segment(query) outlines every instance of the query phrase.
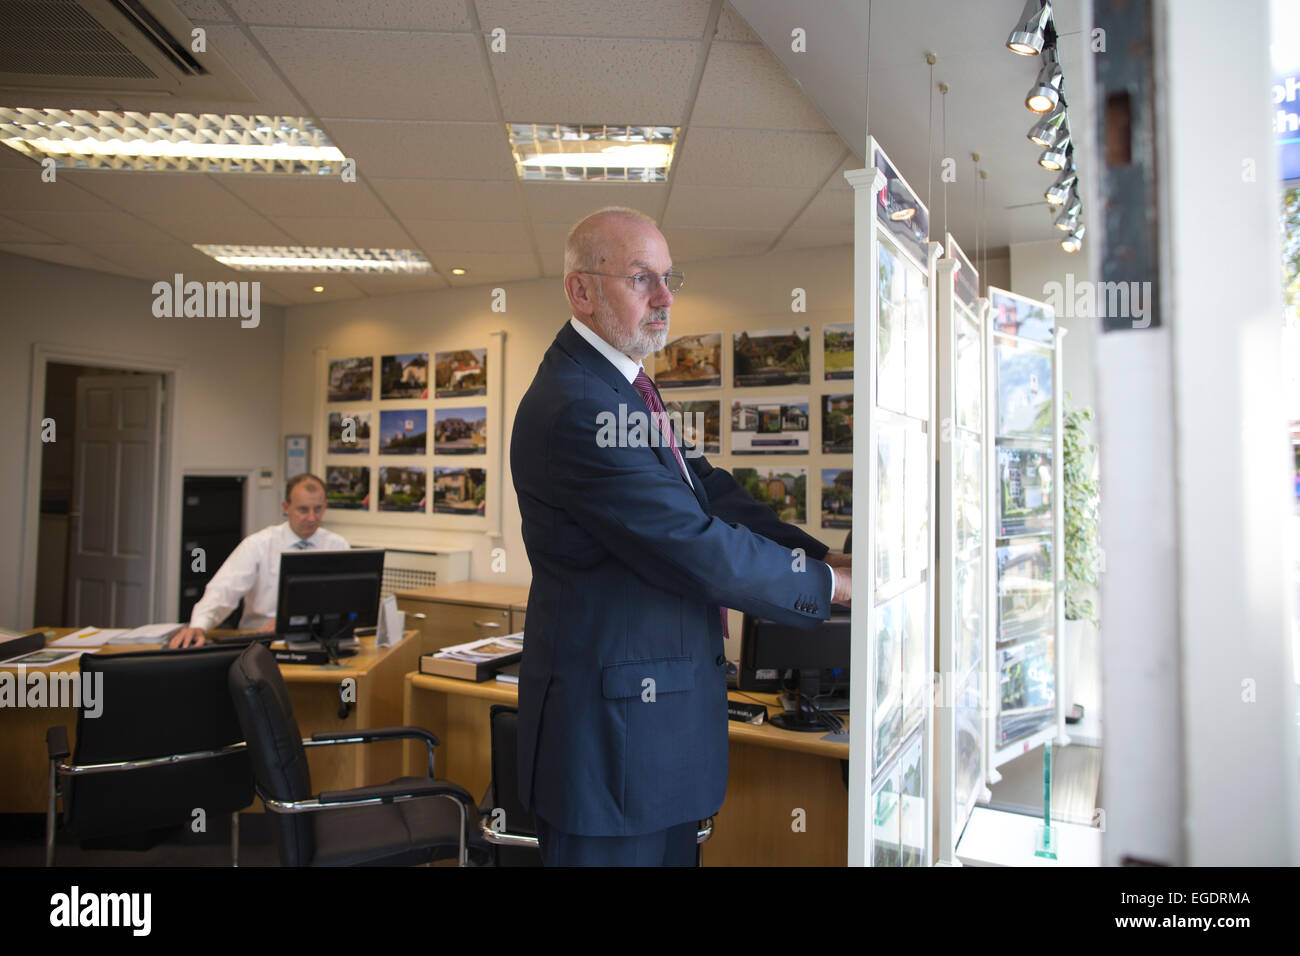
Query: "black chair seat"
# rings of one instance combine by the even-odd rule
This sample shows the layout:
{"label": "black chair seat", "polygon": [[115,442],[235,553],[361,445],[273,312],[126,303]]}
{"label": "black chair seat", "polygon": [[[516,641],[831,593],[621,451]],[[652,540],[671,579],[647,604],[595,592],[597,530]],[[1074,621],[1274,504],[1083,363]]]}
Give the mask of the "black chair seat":
{"label": "black chair seat", "polygon": [[[312,815],[316,850],[312,866],[352,866],[376,863],[388,866],[412,865],[443,859],[455,859],[458,852],[457,842],[447,840],[446,835],[459,831],[460,817],[456,807],[451,801],[443,799],[421,799],[321,812]],[[393,782],[402,783],[423,782],[425,778],[406,777]]]}

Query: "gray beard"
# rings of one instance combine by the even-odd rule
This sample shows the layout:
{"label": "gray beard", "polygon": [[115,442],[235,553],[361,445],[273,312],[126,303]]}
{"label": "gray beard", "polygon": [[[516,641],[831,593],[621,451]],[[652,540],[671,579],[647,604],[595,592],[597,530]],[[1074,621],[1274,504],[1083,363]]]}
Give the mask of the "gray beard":
{"label": "gray beard", "polygon": [[598,332],[611,345],[636,361],[641,361],[647,356],[662,349],[665,345],[669,329],[669,309],[654,310],[645,321],[662,320],[665,324],[663,331],[653,332],[640,328],[634,333],[625,333],[618,327],[608,306],[603,301],[598,307],[593,317],[596,322]]}

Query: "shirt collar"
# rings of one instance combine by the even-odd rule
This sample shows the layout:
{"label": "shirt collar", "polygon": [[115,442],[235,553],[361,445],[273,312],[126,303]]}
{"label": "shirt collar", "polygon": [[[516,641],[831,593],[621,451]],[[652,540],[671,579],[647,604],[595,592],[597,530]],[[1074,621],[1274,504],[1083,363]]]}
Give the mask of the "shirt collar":
{"label": "shirt collar", "polygon": [[571,316],[571,323],[575,330],[604,357],[632,384],[643,367],[643,363],[635,361],[609,344],[597,333],[585,324]]}
{"label": "shirt collar", "polygon": [[301,539],[292,529],[287,521],[281,524],[280,540],[281,544],[281,550],[288,550],[294,548],[296,544],[300,540],[305,540],[311,547],[315,547],[317,542],[317,538],[320,533],[320,528],[306,539]]}

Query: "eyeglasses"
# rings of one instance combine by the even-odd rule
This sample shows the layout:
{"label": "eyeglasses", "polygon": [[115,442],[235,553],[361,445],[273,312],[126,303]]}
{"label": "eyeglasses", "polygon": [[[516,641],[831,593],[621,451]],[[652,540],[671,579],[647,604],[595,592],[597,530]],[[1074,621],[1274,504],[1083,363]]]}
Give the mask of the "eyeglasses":
{"label": "eyeglasses", "polygon": [[679,293],[685,282],[685,273],[677,272],[671,272],[661,275],[645,272],[640,272],[630,275],[611,274],[595,272],[584,272],[583,274],[607,277],[627,278],[631,280],[634,292],[645,295],[657,288],[661,281],[671,294]]}

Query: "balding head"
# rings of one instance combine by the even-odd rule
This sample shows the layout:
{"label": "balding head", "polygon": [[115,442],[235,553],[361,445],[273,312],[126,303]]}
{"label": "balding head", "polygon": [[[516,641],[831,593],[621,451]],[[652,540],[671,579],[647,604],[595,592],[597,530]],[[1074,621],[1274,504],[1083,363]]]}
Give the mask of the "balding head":
{"label": "balding head", "polygon": [[628,225],[658,227],[652,218],[633,208],[612,206],[603,208],[586,217],[573,226],[568,235],[566,242],[563,267],[565,276],[575,272],[605,271],[600,264],[609,258],[611,234]]}

